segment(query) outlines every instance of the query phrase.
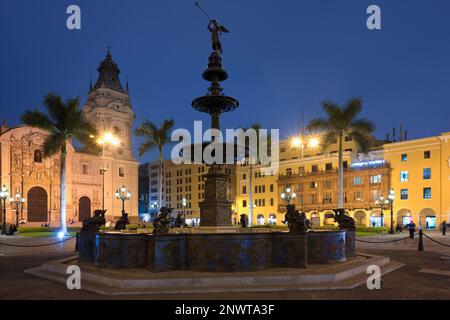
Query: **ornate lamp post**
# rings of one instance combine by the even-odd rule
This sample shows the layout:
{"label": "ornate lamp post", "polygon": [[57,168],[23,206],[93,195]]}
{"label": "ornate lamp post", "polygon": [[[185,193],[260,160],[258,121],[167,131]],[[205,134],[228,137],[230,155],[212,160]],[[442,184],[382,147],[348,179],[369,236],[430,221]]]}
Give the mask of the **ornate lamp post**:
{"label": "ornate lamp post", "polygon": [[391,213],[390,229],[389,234],[395,234],[395,232],[393,224],[393,205],[395,198],[395,192],[393,188],[392,188],[389,193],[388,200],[389,198],[390,207],[391,211],[390,215]]}
{"label": "ornate lamp post", "polygon": [[290,202],[291,200],[296,198],[296,193],[292,191],[292,190],[289,186],[287,189],[286,187],[285,193],[284,191],[281,195],[281,198],[285,201],[286,201],[288,207],[290,204]]}
{"label": "ornate lamp post", "polygon": [[124,209],[125,202],[126,200],[130,200],[131,196],[131,192],[127,190],[125,186],[121,186],[116,192],[115,194],[116,198],[122,201],[122,215],[126,214],[125,213],[125,207]]}
{"label": "ornate lamp post", "polygon": [[383,209],[384,211],[384,205],[387,204],[385,205],[389,204],[389,200],[383,198],[385,197],[381,196],[380,199],[375,201],[376,204],[380,205],[380,211],[381,223],[381,227],[385,226],[384,225],[384,214]]}
{"label": "ornate lamp post", "polygon": [[2,229],[1,234],[5,235],[7,234],[6,225],[6,199],[8,199],[9,194],[8,189],[5,184],[1,189],[0,192],[0,199],[2,200],[3,208],[3,218]]}
{"label": "ornate lamp post", "polygon": [[[102,159],[104,156],[104,151],[105,145],[117,146],[120,144],[120,140],[111,133],[109,132],[105,132],[101,137],[97,139],[97,144],[101,146],[102,148]],[[106,209],[105,208],[104,204],[105,184],[105,174],[107,171],[104,164],[104,159],[103,161],[103,166],[101,167],[99,171],[102,176],[102,210]]]}
{"label": "ornate lamp post", "polygon": [[184,225],[186,225],[186,213],[187,199],[185,198],[182,199],[183,213]]}
{"label": "ornate lamp post", "polygon": [[16,208],[16,225],[18,228],[19,222],[19,205],[21,205],[23,206],[24,201],[25,203],[25,198],[18,192],[16,192],[15,197],[11,197],[10,200],[11,205],[14,204],[15,204]]}

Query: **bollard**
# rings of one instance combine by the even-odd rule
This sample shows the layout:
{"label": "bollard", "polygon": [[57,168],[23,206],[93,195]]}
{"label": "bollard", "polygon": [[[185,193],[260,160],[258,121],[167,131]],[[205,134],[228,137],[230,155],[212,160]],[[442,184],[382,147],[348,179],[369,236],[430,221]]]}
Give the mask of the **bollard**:
{"label": "bollard", "polygon": [[79,248],[78,245],[79,247],[79,234],[77,231],[76,236],[76,241],[75,248],[75,252],[78,252]]}
{"label": "bollard", "polygon": [[423,232],[421,228],[419,231],[419,238],[418,251],[424,251],[423,240]]}

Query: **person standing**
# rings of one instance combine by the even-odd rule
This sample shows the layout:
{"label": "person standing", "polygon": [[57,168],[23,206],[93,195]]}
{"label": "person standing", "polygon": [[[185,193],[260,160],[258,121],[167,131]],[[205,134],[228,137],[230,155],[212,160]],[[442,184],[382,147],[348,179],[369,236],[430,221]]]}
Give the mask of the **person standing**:
{"label": "person standing", "polygon": [[447,228],[447,224],[445,220],[444,220],[442,224],[442,235],[445,236],[446,234]]}
{"label": "person standing", "polygon": [[414,222],[412,221],[411,221],[408,227],[409,231],[409,233],[410,239],[414,239],[414,235],[416,230],[416,226]]}

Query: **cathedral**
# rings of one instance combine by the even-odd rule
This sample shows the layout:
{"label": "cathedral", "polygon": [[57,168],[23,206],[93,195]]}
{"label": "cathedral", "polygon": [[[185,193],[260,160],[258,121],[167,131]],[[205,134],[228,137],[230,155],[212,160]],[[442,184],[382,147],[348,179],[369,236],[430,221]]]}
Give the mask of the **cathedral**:
{"label": "cathedral", "polygon": [[[129,215],[131,221],[136,221],[138,216],[138,170],[139,164],[133,156],[131,148],[132,127],[135,116],[131,104],[127,86],[123,87],[119,78],[120,70],[108,49],[105,59],[100,64],[98,70],[99,76],[94,86],[91,82],[86,103],[83,108],[86,118],[96,126],[99,136],[106,134],[115,135],[117,143],[113,145],[104,144],[99,155],[86,152],[72,144],[68,145],[66,194],[68,225],[76,225],[92,215],[93,210],[105,208],[107,220],[111,222],[121,216],[122,201],[116,198],[116,191],[123,186],[131,193],[131,198],[125,201],[125,210]],[[5,121],[0,128],[0,184],[8,188],[10,197],[24,199],[23,203],[6,201],[6,223],[15,223],[16,219],[30,226],[48,223],[52,226],[58,226],[60,218],[60,191],[59,154],[47,158],[43,151],[43,144],[46,134],[43,130],[25,126],[8,127]],[[0,206],[3,213],[3,202]],[[0,220],[4,218],[2,213]]]}

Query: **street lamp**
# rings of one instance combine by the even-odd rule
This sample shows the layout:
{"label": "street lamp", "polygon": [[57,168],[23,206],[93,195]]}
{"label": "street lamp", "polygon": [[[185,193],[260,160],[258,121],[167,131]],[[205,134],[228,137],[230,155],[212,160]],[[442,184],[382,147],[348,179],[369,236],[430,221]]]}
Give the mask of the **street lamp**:
{"label": "street lamp", "polygon": [[0,194],[0,199],[2,200],[3,208],[3,218],[2,229],[1,234],[5,235],[7,234],[6,227],[6,199],[8,199],[9,191],[8,193],[8,189],[5,184],[1,189]]}
{"label": "street lamp", "polygon": [[[97,144],[101,146],[102,148],[102,159],[104,156],[104,146],[107,145],[117,146],[120,144],[120,140],[111,133],[109,132],[105,132],[101,137],[97,139]],[[104,159],[103,162],[103,167],[99,169],[101,176],[102,174],[102,210],[105,210],[104,200],[105,188],[105,174],[107,170],[104,166]],[[95,136],[91,136],[92,139]]]}
{"label": "street lamp", "polygon": [[281,195],[281,198],[285,201],[286,201],[288,207],[290,204],[290,202],[291,200],[296,198],[296,193],[292,191],[292,190],[289,186],[287,189],[286,187],[285,193],[284,191]]}
{"label": "street lamp", "polygon": [[381,223],[381,227],[385,226],[384,225],[384,214],[383,209],[384,211],[384,205],[385,205],[389,204],[389,200],[385,200],[383,196],[380,196],[380,199],[375,201],[376,204],[380,205],[380,211]]}
{"label": "street lamp", "polygon": [[395,198],[395,190],[392,188],[389,193],[388,200],[389,198],[390,207],[391,211],[391,215],[390,228],[389,234],[395,234],[394,228],[393,225],[393,205]]}
{"label": "street lamp", "polygon": [[131,192],[127,190],[125,186],[121,186],[116,192],[115,194],[116,198],[122,201],[122,215],[126,214],[125,213],[125,209],[124,205],[126,200],[130,200],[131,196]]}
{"label": "street lamp", "polygon": [[183,222],[184,226],[186,223],[186,213],[187,199],[185,198],[182,199],[183,213],[184,220]]}
{"label": "street lamp", "polygon": [[17,228],[19,224],[19,205],[21,205],[23,206],[24,201],[25,203],[25,198],[23,198],[19,192],[16,192],[15,197],[11,197],[10,200],[11,205],[14,203],[16,206],[16,224]]}

